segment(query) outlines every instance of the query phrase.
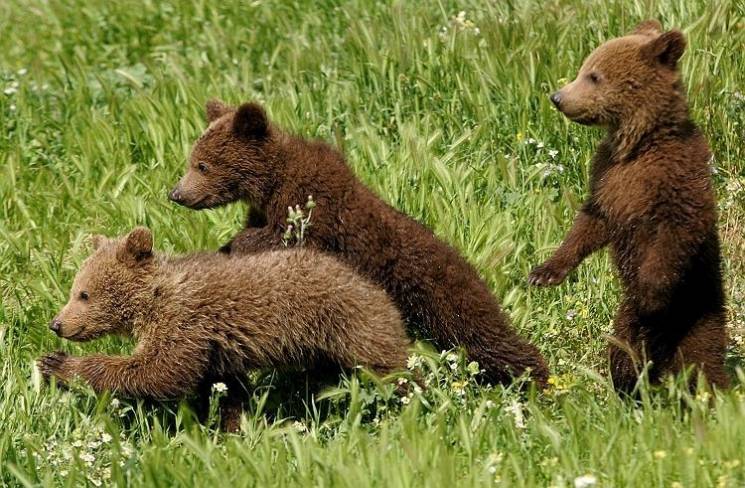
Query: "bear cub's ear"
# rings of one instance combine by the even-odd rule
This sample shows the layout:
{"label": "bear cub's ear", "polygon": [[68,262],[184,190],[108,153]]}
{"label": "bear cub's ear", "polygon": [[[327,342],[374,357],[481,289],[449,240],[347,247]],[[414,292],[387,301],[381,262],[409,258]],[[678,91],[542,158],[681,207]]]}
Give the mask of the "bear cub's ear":
{"label": "bear cub's ear", "polygon": [[677,30],[671,30],[660,35],[643,46],[642,51],[643,55],[649,59],[671,69],[676,69],[678,61],[684,52],[686,47],[686,41],[683,33]]}
{"label": "bear cub's ear", "polygon": [[91,236],[90,236],[89,240],[92,246],[94,251],[100,248],[111,241],[105,236],[100,234],[96,234]]}
{"label": "bear cub's ear", "polygon": [[661,23],[656,20],[653,19],[640,22],[630,34],[656,35],[662,34],[663,28]]}
{"label": "bear cub's ear", "polygon": [[139,263],[152,256],[152,252],[153,240],[151,231],[143,227],[135,227],[125,238],[118,251],[117,256],[122,262]]}
{"label": "bear cub's ear", "polygon": [[268,134],[268,120],[265,110],[257,103],[252,102],[242,104],[236,112],[233,124],[233,131],[237,136],[252,139],[264,139]]}
{"label": "bear cub's ear", "polygon": [[224,115],[230,111],[230,107],[225,104],[219,100],[215,99],[210,99],[206,104],[206,114],[207,122],[210,123],[216,120]]}

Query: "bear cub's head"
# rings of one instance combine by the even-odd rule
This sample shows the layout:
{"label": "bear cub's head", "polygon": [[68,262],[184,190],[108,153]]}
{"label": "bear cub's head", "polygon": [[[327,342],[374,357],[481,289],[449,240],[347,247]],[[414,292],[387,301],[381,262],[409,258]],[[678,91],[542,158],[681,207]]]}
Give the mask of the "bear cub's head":
{"label": "bear cub's head", "polygon": [[550,99],[559,110],[570,119],[581,124],[614,127],[621,125],[625,121],[639,116],[641,111],[662,113],[681,100],[681,90],[677,63],[685,49],[686,42],[682,33],[676,30],[663,32],[660,22],[650,20],[640,24],[628,35],[607,41],[590,54],[583,64],[576,79],[551,95]]}
{"label": "bear cub's head", "polygon": [[58,336],[75,341],[86,341],[111,333],[130,334],[132,329],[132,319],[137,311],[141,310],[147,297],[154,268],[153,243],[151,232],[145,228],[138,227],[122,238],[110,239],[99,235],[91,237],[94,251],[85,261],[74,279],[68,302],[51,322],[50,327]]}
{"label": "bear cub's head", "polygon": [[197,141],[192,149],[185,174],[169,194],[171,200],[181,205],[194,209],[212,208],[240,200],[246,200],[255,204],[263,198],[262,192],[263,186],[271,177],[270,161],[265,152],[272,132],[265,110],[257,103],[246,103],[236,108],[230,107],[217,100],[210,100],[206,106],[206,117],[209,124],[207,129]]}

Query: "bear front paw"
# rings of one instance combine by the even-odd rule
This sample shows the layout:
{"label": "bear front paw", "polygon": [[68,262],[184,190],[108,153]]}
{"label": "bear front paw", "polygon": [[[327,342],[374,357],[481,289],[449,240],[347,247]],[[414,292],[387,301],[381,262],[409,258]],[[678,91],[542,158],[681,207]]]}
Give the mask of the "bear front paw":
{"label": "bear front paw", "polygon": [[533,269],[529,275],[528,280],[529,284],[533,286],[552,286],[560,284],[565,278],[569,271],[567,268],[557,266],[549,262],[547,262]]}
{"label": "bear front paw", "polygon": [[54,377],[62,381],[66,381],[65,366],[68,361],[68,356],[65,352],[57,351],[46,355],[37,360],[37,366],[42,375],[47,381]]}

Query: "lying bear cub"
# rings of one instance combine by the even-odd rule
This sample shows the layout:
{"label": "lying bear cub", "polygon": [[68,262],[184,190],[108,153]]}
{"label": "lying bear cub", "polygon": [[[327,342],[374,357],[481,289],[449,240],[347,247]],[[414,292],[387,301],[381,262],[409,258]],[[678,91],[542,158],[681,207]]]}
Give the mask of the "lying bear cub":
{"label": "lying bear cub", "polygon": [[38,360],[41,373],[64,382],[78,376],[98,391],[109,390],[129,398],[171,399],[205,391],[215,382],[237,385],[242,375],[255,368],[304,368],[333,364],[347,369],[360,364],[381,373],[404,368],[410,342],[396,307],[385,292],[333,258],[308,249],[283,250],[233,258],[220,254],[201,254],[173,257],[152,252],[152,235],[146,228],[136,228],[123,238],[112,240],[99,236],[93,238],[95,251],[85,262],[74,280],[69,301],[49,326],[59,337],[82,342],[110,333],[133,335],[139,343],[131,356],[93,355],[75,358],[57,351]]}
{"label": "lying bear cub", "polygon": [[724,366],[726,346],[726,317],[715,196],[711,179],[710,154],[705,138],[691,120],[678,65],[686,44],[683,34],[675,30],[664,32],[657,21],[642,22],[630,35],[608,41],[595,50],[583,64],[576,79],[551,96],[551,100],[564,115],[578,123],[605,127],[608,133],[598,148],[592,163],[590,194],[563,243],[549,260],[532,271],[529,281],[538,286],[557,285],[587,256],[609,244],[625,294],[614,323],[615,341],[610,347],[610,365],[614,385],[625,392],[634,388],[641,363],[651,360],[650,380],[657,383],[666,375],[689,367],[704,373],[710,383],[723,388],[729,382]]}
{"label": "lying bear cub", "polygon": [[287,227],[287,208],[304,202],[311,194],[318,206],[313,210],[312,226],[306,237],[306,245],[333,254],[385,289],[396,303],[411,329],[443,350],[460,345],[485,371],[485,379],[494,382],[507,383],[528,372],[540,387],[546,384],[548,370],[538,349],[519,335],[478,273],[459,253],[424,226],[388,205],[357,179],[340,152],[324,142],[308,140],[291,135],[270,123],[262,107],[249,102],[235,109],[214,100],[207,104],[208,128],[194,145],[186,173],[169,195],[176,203],[195,209],[211,208],[237,201],[246,201],[251,207],[247,227],[222,249],[232,255],[244,255],[283,247],[282,239]]}

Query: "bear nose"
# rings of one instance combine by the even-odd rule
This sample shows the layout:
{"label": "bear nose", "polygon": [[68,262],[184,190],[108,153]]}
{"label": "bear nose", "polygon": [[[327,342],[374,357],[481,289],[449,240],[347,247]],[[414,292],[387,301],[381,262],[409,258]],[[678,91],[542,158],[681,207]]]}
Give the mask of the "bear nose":
{"label": "bear nose", "polygon": [[62,323],[61,322],[58,318],[54,318],[50,323],[49,328],[54,332],[58,335],[59,335]]}
{"label": "bear nose", "polygon": [[558,108],[560,106],[562,98],[560,92],[554,92],[550,97],[551,102]]}
{"label": "bear nose", "polygon": [[180,191],[178,187],[175,187],[169,194],[169,199],[174,202],[177,203],[182,203],[182,196]]}

